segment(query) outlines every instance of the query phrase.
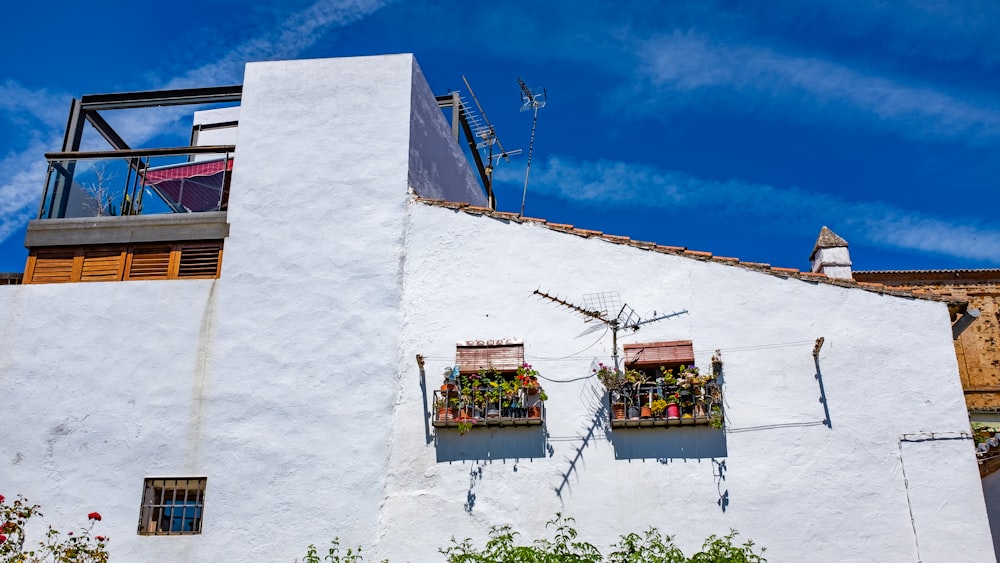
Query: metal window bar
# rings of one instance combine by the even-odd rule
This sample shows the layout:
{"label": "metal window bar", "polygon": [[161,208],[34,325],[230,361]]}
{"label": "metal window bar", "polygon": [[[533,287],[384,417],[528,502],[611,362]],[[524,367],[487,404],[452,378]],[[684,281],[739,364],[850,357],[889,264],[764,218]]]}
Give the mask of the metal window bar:
{"label": "metal window bar", "polygon": [[139,535],[169,535],[200,534],[202,530],[206,478],[178,479],[146,479],[143,503],[140,516]]}

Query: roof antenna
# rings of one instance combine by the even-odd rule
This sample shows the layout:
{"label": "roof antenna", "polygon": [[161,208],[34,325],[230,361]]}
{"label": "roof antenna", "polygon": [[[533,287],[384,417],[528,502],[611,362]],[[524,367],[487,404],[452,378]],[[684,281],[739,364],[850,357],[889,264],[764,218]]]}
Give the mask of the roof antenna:
{"label": "roof antenna", "polygon": [[[485,168],[487,183],[487,193],[489,200],[489,206],[491,210],[496,210],[496,200],[493,188],[493,178],[492,173],[495,165],[502,159],[509,163],[509,156],[520,154],[523,150],[517,149],[507,152],[500,142],[493,127],[473,91],[466,77],[462,74],[462,79],[466,86],[480,115],[477,115],[468,108],[466,102],[462,100],[462,109],[474,135],[480,139],[476,145],[477,149],[487,151],[487,164]],[[494,143],[500,150],[500,154],[494,157],[493,150]]]}
{"label": "roof antenna", "polygon": [[[584,316],[584,322],[596,320],[610,328],[613,336],[613,357],[615,369],[619,370],[619,360],[617,344],[618,330],[627,328],[635,333],[642,325],[688,313],[687,309],[666,314],[658,315],[654,310],[652,318],[643,319],[627,304],[621,304],[620,295],[616,292],[606,292],[583,295],[584,305],[579,306],[537,289],[532,293]],[[600,327],[596,325],[592,329],[588,329],[584,334]],[[617,310],[616,316],[610,316]]]}
{"label": "roof antenna", "polygon": [[523,218],[529,176],[538,115],[538,110],[546,105],[546,93],[544,88],[538,89],[531,89],[527,85],[521,78],[516,78],[521,89],[521,97],[522,105],[520,111],[524,112],[530,109],[534,112],[527,163],[521,209],[519,216]]}

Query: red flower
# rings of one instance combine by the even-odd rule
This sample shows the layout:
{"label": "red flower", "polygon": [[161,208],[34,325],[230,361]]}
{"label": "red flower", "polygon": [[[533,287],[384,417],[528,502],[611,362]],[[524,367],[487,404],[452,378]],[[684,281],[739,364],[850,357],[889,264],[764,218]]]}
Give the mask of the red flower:
{"label": "red flower", "polygon": [[104,540],[106,539],[104,536],[98,535],[94,537],[96,539],[100,542],[106,541]]}
{"label": "red flower", "polygon": [[92,520],[101,521],[102,519],[101,515],[97,512],[92,512],[88,514],[88,518]]}
{"label": "red flower", "polygon": [[0,544],[4,543],[7,539],[6,535],[0,534]]}
{"label": "red flower", "polygon": [[0,503],[3,503],[5,499],[6,498],[2,495],[0,495]]}

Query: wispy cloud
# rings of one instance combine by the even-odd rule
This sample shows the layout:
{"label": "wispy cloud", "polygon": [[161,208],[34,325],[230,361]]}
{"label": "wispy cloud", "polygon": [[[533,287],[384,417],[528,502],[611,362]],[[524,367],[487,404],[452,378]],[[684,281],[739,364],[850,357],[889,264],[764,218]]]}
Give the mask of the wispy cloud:
{"label": "wispy cloud", "polygon": [[[695,33],[677,33],[644,41],[637,47],[642,63],[637,67],[638,87],[653,89],[659,96],[646,95],[647,110],[663,111],[671,106],[705,103],[781,114],[797,120],[829,123],[834,115],[838,124],[869,122],[911,138],[956,140],[977,143],[1000,138],[1000,101],[981,95],[956,95],[934,87],[871,74],[821,58],[786,54],[767,47],[742,44],[729,44]],[[980,102],[965,101],[978,97]]]}
{"label": "wispy cloud", "polygon": [[[679,172],[638,164],[604,160],[585,161],[553,156],[532,171],[532,191],[591,205],[679,210],[710,210],[715,216],[756,217],[758,223],[780,225],[783,231],[812,234],[823,224],[836,225],[849,240],[884,247],[932,252],[961,258],[1000,262],[1000,230],[971,219],[952,218],[947,220],[877,202],[852,202],[832,195],[809,192],[798,188],[782,188],[734,180],[722,182],[701,179]],[[496,170],[496,181],[516,185],[521,179],[515,169]]]}
{"label": "wispy cloud", "polygon": [[0,184],[0,241],[4,240],[27,223],[39,203],[47,165],[41,156],[46,149],[46,143],[35,141],[23,150],[0,159],[0,170],[6,171]]}
{"label": "wispy cloud", "polygon": [[240,45],[216,61],[206,64],[170,81],[166,88],[176,88],[241,82],[245,63],[251,61],[270,60],[294,57],[311,47],[333,28],[348,26],[375,12],[390,2],[382,0],[319,0],[308,8],[290,15],[272,31]]}
{"label": "wispy cloud", "polygon": [[[46,151],[56,149],[68,106],[69,95],[56,96],[43,90],[33,91],[13,82],[0,83],[0,120],[26,124],[25,130],[33,131],[26,146],[0,160],[4,183],[0,184],[0,242],[27,224],[38,201],[46,167],[42,154]],[[349,25],[380,9],[386,2],[375,0],[319,0],[304,10],[292,14],[273,30],[236,47],[217,60],[200,66],[168,82],[166,89],[242,82],[243,65],[249,61],[294,57],[313,45],[333,28]],[[190,108],[161,108],[154,112],[107,112],[105,116],[123,138],[133,146],[139,146],[190,113]]]}

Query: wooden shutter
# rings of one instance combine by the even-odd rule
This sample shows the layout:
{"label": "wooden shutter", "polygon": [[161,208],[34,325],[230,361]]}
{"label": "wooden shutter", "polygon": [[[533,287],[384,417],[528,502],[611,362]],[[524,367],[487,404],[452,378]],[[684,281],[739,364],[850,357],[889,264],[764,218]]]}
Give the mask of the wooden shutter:
{"label": "wooden shutter", "polygon": [[461,373],[474,373],[482,369],[491,369],[501,372],[509,372],[516,371],[524,362],[524,350],[523,341],[513,339],[509,340],[489,341],[472,341],[458,342],[456,350],[456,361]]}
{"label": "wooden shutter", "polygon": [[141,246],[137,245],[133,247],[129,262],[127,279],[133,280],[152,279],[169,279],[172,245],[147,245]]}
{"label": "wooden shutter", "polygon": [[177,273],[177,278],[219,278],[219,268],[221,261],[222,246],[220,242],[211,243],[187,244],[179,247],[180,258]]}
{"label": "wooden shutter", "polygon": [[199,241],[182,243],[149,243],[130,245],[111,245],[33,249],[25,267],[24,283],[50,283],[137,280],[192,279],[219,278],[223,241]]}
{"label": "wooden shutter", "polygon": [[73,275],[76,250],[63,248],[52,248],[48,249],[40,249],[32,252],[26,272],[27,283],[60,283],[73,281]]}
{"label": "wooden shutter", "polygon": [[663,365],[671,366],[688,365],[694,365],[694,355],[692,341],[686,340],[682,341],[657,342],[641,344],[624,344],[624,351],[626,367],[657,367]]}
{"label": "wooden shutter", "polygon": [[126,254],[125,247],[119,246],[117,247],[88,247],[83,249],[83,260],[80,281],[121,281]]}

